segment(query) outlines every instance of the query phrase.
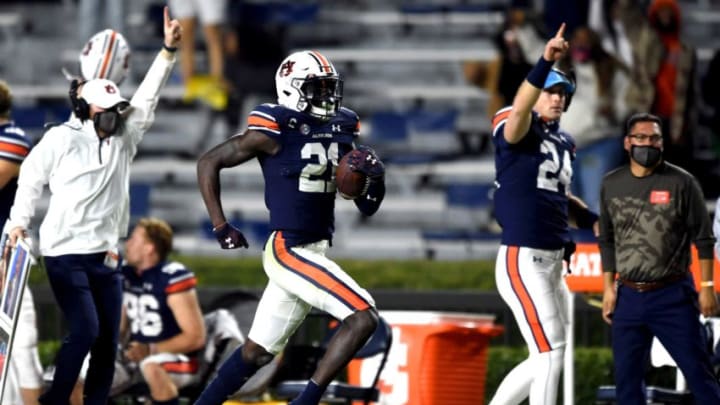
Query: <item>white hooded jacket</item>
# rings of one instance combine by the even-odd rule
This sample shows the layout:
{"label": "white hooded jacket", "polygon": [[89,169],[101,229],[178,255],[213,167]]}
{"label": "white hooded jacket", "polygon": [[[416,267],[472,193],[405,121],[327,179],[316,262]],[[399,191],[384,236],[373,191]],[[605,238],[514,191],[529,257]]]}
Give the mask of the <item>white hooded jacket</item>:
{"label": "white hooded jacket", "polygon": [[40,142],[34,147],[21,166],[16,197],[11,210],[8,229],[16,227],[28,228],[45,184],[49,185],[51,194],[48,211],[41,225],[39,235],[40,253],[44,256],[97,253],[115,248],[120,238],[126,236],[129,222],[129,185],[130,165],[137,152],[137,146],[153,122],[160,91],[173,67],[176,58],[170,60],[161,53],[156,58],[131,100],[132,111],[117,134],[100,140],[90,119],[83,122],[74,116],[66,122],[47,131]]}

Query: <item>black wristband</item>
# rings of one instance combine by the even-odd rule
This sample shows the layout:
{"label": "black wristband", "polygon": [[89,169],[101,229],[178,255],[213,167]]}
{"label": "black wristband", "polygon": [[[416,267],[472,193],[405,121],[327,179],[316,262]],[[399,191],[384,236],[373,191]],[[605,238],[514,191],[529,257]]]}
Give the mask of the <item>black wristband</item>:
{"label": "black wristband", "polygon": [[167,51],[171,53],[175,53],[176,52],[178,48],[176,47],[168,47],[163,41],[163,45],[162,48]]}
{"label": "black wristband", "polygon": [[542,55],[539,60],[527,75],[526,79],[529,83],[535,87],[540,89],[544,88],[544,84],[551,69],[554,63],[553,61],[546,61]]}

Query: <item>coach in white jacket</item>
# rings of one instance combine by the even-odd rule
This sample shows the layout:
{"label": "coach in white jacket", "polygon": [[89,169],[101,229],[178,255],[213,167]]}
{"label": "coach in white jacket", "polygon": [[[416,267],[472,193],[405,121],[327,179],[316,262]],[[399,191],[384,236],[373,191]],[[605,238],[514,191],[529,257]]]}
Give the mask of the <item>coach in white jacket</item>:
{"label": "coach in white jacket", "polygon": [[48,184],[51,194],[48,210],[40,228],[39,245],[54,295],[68,323],[69,331],[56,357],[56,369],[52,386],[40,399],[41,404],[67,405],[85,355],[90,351],[91,357],[85,388],[85,405],[105,404],[112,381],[122,301],[121,278],[116,247],[120,238],[127,234],[129,215],[129,170],[139,142],[153,121],[159,94],[175,62],[175,49],[181,38],[181,30],[177,20],[170,20],[166,6],[164,17],[164,44],[129,104],[114,83],[105,79],[94,79],[71,88],[74,115],[67,122],[49,129],[21,166],[16,197],[10,213],[10,244],[25,235],[44,186]]}

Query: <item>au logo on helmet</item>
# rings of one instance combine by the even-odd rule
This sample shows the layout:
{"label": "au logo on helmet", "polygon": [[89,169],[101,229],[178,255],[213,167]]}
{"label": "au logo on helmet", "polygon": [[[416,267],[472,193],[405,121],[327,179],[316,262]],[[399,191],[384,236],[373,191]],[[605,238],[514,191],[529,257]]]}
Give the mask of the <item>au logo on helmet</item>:
{"label": "au logo on helmet", "polygon": [[281,68],[280,72],[281,76],[288,76],[292,73],[293,67],[296,63],[293,61],[287,60],[281,67]]}

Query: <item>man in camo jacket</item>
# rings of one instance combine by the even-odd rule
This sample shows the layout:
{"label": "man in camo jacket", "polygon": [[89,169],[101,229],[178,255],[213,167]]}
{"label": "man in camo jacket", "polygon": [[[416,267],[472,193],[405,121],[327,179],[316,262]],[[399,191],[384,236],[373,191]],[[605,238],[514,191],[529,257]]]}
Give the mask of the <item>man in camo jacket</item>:
{"label": "man in camo jacket", "polygon": [[[624,145],[630,156],[630,164],[608,173],[604,178],[601,191],[600,230],[599,240],[604,274],[603,318],[611,327],[617,398],[618,403],[637,404],[646,402],[643,380],[644,368],[648,361],[653,337],[657,337],[670,354],[686,378],[697,403],[720,403],[720,385],[714,376],[706,343],[701,331],[700,314],[711,316],[717,312],[718,304],[713,282],[713,234],[702,191],[696,179],[683,169],[662,160],[663,144],[660,119],[654,115],[641,113],[631,116],[627,123]],[[690,242],[698,249],[701,274],[699,297],[690,271]]]}

